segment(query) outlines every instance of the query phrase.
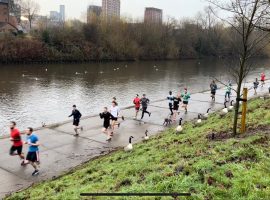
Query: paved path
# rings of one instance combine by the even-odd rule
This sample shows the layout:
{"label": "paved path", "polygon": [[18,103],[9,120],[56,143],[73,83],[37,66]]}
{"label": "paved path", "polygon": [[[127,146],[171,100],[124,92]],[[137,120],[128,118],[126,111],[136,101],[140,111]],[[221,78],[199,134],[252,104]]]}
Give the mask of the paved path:
{"label": "paved path", "polygon": [[[83,132],[77,139],[73,135],[72,123],[68,123],[55,127],[41,129],[36,132],[39,137],[42,144],[40,148],[41,162],[40,175],[37,177],[32,177],[31,174],[33,170],[31,166],[21,167],[18,157],[10,157],[8,153],[11,144],[8,138],[0,139],[0,199],[4,197],[5,195],[25,188],[36,182],[53,178],[67,172],[74,167],[94,157],[108,153],[116,148],[125,146],[128,142],[128,136],[134,136],[134,143],[141,141],[144,134],[145,130],[149,130],[149,135],[154,135],[159,133],[164,130],[163,123],[164,118],[169,114],[168,103],[164,100],[159,102],[151,103],[148,110],[152,112],[151,118],[145,117],[143,125],[132,119],[134,112],[133,108],[122,110],[126,119],[121,125],[111,143],[105,142],[106,136],[100,132],[103,122],[98,116],[85,119],[80,123],[85,127]],[[189,107],[189,114],[180,113],[180,116],[186,121],[193,119],[200,113],[205,113],[208,108],[212,107],[212,112],[222,108],[224,100],[224,89],[218,90],[215,103],[211,103],[209,92],[196,93],[192,95]],[[267,87],[258,89],[258,94],[262,94],[267,91]],[[249,96],[253,96],[253,90],[250,89]],[[26,146],[23,151],[26,152]],[[253,85],[248,84],[249,87]]]}

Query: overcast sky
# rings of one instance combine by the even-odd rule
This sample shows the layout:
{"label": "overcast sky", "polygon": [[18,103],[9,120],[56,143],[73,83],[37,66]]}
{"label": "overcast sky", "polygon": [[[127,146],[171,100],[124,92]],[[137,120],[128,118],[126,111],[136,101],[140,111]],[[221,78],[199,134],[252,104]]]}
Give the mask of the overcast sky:
{"label": "overcast sky", "polygon": [[[209,4],[204,0],[121,0],[121,15],[136,18],[142,18],[144,14],[144,7],[154,7],[158,8],[163,9],[164,17],[165,18],[168,16],[177,18],[178,19],[185,17],[191,17],[195,16],[197,12],[202,10]],[[39,3],[41,8],[40,12],[44,15],[48,15],[50,10],[54,10],[58,11],[60,3],[66,5],[66,17],[69,19],[75,18],[82,19],[83,13],[86,13],[87,6],[91,4],[97,5],[101,5],[102,0],[34,0]]]}

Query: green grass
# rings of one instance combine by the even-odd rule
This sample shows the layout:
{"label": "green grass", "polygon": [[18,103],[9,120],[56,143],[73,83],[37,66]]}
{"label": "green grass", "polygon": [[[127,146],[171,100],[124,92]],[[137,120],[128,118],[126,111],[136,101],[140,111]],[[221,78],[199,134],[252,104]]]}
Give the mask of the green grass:
{"label": "green grass", "polygon": [[[80,167],[76,170],[55,180],[43,182],[23,191],[14,194],[6,199],[12,200],[27,199],[82,199],[79,194],[85,192],[191,192],[193,196],[180,199],[208,199],[221,200],[225,199],[246,200],[265,200],[270,199],[270,157],[269,134],[265,129],[270,128],[270,114],[268,106],[270,102],[269,100],[256,99],[249,102],[248,123],[248,127],[253,130],[241,137],[227,139],[220,141],[210,141],[205,137],[210,133],[214,132],[227,131],[232,129],[232,113],[221,119],[215,114],[211,116],[202,126],[194,128],[192,122],[184,124],[184,130],[182,134],[176,134],[172,129],[168,130],[146,142],[134,145],[134,151],[129,153],[124,152],[121,150],[93,160]],[[112,199],[126,199],[123,197],[121,198],[109,198]],[[133,198],[125,198],[127,199],[142,199],[143,198]],[[151,198],[154,199],[169,199],[167,198]],[[107,199],[105,198],[94,198],[97,199]]]}

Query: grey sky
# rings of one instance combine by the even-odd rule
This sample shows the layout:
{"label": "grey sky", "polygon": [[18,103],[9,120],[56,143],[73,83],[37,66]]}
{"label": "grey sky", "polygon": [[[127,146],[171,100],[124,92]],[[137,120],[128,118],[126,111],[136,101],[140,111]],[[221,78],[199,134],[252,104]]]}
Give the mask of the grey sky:
{"label": "grey sky", "polygon": [[[144,14],[144,7],[155,7],[163,9],[165,19],[168,16],[174,17],[178,19],[185,17],[190,17],[195,16],[197,12],[202,10],[209,4],[204,0],[121,0],[121,15],[136,18],[142,18]],[[59,5],[63,3],[66,7],[66,14],[67,18],[76,18],[80,19],[86,11],[87,5],[93,4],[96,5],[101,5],[102,0],[35,0],[40,4],[41,8],[41,14],[48,15],[50,10],[59,10]]]}

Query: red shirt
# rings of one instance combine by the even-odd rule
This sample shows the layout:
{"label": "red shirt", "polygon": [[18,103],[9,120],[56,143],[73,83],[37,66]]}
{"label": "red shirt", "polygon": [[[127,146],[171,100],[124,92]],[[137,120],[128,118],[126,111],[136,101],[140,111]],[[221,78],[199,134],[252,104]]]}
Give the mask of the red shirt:
{"label": "red shirt", "polygon": [[14,128],[15,129],[11,130],[11,134],[10,134],[12,139],[15,140],[13,142],[13,146],[18,147],[18,146],[22,146],[24,144],[22,142],[20,133],[18,129]]}
{"label": "red shirt", "polygon": [[133,101],[133,103],[134,103],[136,108],[140,108],[140,98],[136,97]]}
{"label": "red shirt", "polygon": [[264,81],[265,81],[265,74],[262,74],[261,76],[261,80]]}

